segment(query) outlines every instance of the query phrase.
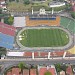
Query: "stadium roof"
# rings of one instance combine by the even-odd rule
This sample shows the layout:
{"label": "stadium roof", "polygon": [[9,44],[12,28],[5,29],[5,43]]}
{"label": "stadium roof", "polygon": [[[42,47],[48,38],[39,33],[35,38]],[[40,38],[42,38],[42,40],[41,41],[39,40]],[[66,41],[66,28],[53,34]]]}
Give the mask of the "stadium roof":
{"label": "stadium roof", "polygon": [[15,34],[16,28],[7,24],[3,23],[0,22],[0,32],[7,35],[14,36],[15,36]]}

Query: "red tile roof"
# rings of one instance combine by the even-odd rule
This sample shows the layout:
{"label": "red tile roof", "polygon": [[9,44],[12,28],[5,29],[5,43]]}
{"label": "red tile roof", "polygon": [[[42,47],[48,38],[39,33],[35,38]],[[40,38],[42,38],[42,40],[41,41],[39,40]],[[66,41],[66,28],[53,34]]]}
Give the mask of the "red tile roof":
{"label": "red tile roof", "polygon": [[30,75],[36,75],[36,69],[30,69]]}
{"label": "red tile roof", "polygon": [[15,75],[13,74],[18,75],[19,75],[19,72],[22,71],[18,68],[11,68],[13,69],[9,72],[7,72],[7,75]]}
{"label": "red tile roof", "polygon": [[55,73],[55,69],[54,68],[50,68],[49,71],[49,73],[50,71],[52,75],[57,75]]}
{"label": "red tile roof", "polygon": [[75,12],[75,3],[74,6],[72,6],[73,11]]}
{"label": "red tile roof", "polygon": [[39,73],[39,75],[44,75],[44,74],[47,70],[46,66],[45,68],[40,68]]}
{"label": "red tile roof", "polygon": [[23,71],[23,75],[29,75],[29,70],[28,69],[24,69]]}
{"label": "red tile roof", "polygon": [[48,72],[47,71],[52,73],[52,75],[57,75],[55,73],[55,69],[54,68],[50,68],[48,69],[45,67],[41,68],[40,67],[39,74],[40,75],[44,75],[46,73],[44,72]]}
{"label": "red tile roof", "polygon": [[66,69],[66,73],[69,75],[73,75],[73,74],[71,66],[70,66]]}
{"label": "red tile roof", "polygon": [[[11,70],[7,72],[7,75],[15,75],[13,74],[17,75],[20,75],[21,69],[17,68],[12,68]],[[24,69],[23,71],[23,75],[29,75],[29,70],[28,69]]]}
{"label": "red tile roof", "polygon": [[12,75],[12,72],[8,72],[7,75]]}
{"label": "red tile roof", "polygon": [[0,2],[6,1],[4,0],[0,0]]}

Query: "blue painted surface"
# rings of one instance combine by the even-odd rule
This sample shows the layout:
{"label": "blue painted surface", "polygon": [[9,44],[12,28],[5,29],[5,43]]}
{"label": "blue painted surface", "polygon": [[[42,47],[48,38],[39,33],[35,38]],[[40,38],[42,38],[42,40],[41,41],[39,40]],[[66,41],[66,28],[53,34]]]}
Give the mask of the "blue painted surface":
{"label": "blue painted surface", "polygon": [[4,47],[9,49],[13,49],[14,39],[14,37],[12,36],[7,35],[2,33],[0,33],[0,47]]}
{"label": "blue painted surface", "polygon": [[34,19],[33,17],[28,19],[32,20],[56,20],[56,18],[35,18]]}

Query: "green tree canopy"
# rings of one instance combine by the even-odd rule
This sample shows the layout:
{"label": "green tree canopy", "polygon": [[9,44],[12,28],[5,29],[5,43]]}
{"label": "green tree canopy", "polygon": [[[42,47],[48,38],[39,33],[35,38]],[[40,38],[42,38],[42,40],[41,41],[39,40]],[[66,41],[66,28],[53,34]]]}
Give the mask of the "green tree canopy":
{"label": "green tree canopy", "polygon": [[16,2],[19,2],[19,0],[16,0]]}
{"label": "green tree canopy", "polygon": [[4,19],[4,23],[11,25],[13,24],[14,18],[15,17],[9,16],[11,17],[7,17]]}
{"label": "green tree canopy", "polygon": [[0,55],[6,55],[7,51],[6,52],[6,48],[0,47]]}
{"label": "green tree canopy", "polygon": [[18,66],[21,70],[22,75],[23,75],[23,71],[24,67],[25,67],[23,63],[22,62],[18,64]]}
{"label": "green tree canopy", "polygon": [[59,64],[55,64],[56,71],[59,72],[63,70],[64,71],[66,71],[67,66],[65,64],[61,64],[57,63]]}
{"label": "green tree canopy", "polygon": [[61,71],[61,65],[59,64],[55,64],[55,67],[58,73],[59,72]]}
{"label": "green tree canopy", "polygon": [[46,71],[44,75],[52,75],[52,73],[48,71],[47,72]]}
{"label": "green tree canopy", "polygon": [[24,4],[28,4],[26,5],[30,4],[30,1],[29,0],[24,0]]}
{"label": "green tree canopy", "polygon": [[66,65],[61,65],[61,69],[64,71],[66,71],[67,67]]}
{"label": "green tree canopy", "polygon": [[72,19],[73,17],[75,20],[75,12],[71,12]]}
{"label": "green tree canopy", "polygon": [[12,25],[13,23],[14,18],[13,18],[11,15],[8,19],[9,24]]}
{"label": "green tree canopy", "polygon": [[0,14],[2,14],[2,9],[0,7]]}

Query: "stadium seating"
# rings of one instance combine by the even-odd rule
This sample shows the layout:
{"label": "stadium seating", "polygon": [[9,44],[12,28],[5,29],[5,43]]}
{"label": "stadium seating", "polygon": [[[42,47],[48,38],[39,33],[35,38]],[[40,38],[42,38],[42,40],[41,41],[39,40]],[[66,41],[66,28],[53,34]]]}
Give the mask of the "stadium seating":
{"label": "stadium seating", "polygon": [[[37,58],[41,57],[42,58],[48,58],[48,52],[34,52],[34,57]],[[51,58],[54,57],[63,57],[64,51],[53,51],[55,52],[51,52],[50,56]],[[32,52],[24,52],[23,56],[26,57],[32,57]],[[71,54],[71,53],[67,51],[66,56],[73,56],[73,54]]]}
{"label": "stadium seating", "polygon": [[65,17],[62,16],[60,21],[60,25],[65,28],[67,28],[67,29],[71,31],[69,32],[75,33],[75,28],[74,30],[75,22],[73,19],[72,19]]}
{"label": "stadium seating", "polygon": [[[39,26],[39,25],[58,26],[60,25],[60,17],[58,16],[56,18],[50,18],[51,20],[48,20],[49,18],[40,18],[40,19],[38,18],[35,21],[34,18],[33,19],[28,16],[26,16],[26,24],[27,26]],[[42,19],[40,20],[40,19]],[[31,19],[32,19],[32,20]],[[38,19],[39,19],[39,20]],[[56,20],[55,20],[56,19]]]}
{"label": "stadium seating", "polygon": [[68,29],[73,32],[75,32],[74,25],[75,27],[75,23],[72,19],[68,27]]}
{"label": "stadium seating", "polygon": [[15,34],[16,30],[13,26],[8,25],[0,22],[0,47],[4,47],[8,49],[13,49],[14,39]]}

